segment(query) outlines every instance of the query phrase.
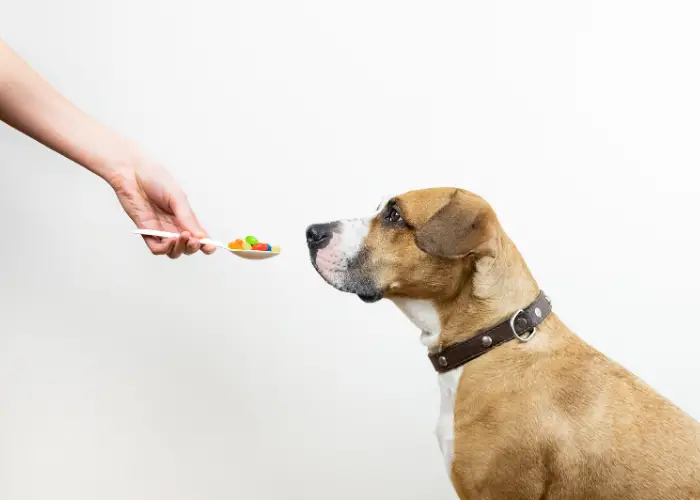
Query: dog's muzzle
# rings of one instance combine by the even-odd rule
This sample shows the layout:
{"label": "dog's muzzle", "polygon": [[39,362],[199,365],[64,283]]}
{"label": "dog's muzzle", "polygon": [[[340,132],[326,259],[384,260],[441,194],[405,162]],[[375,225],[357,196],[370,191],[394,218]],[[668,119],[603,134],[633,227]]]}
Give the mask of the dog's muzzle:
{"label": "dog's muzzle", "polygon": [[[341,291],[355,294],[362,300],[369,303],[379,301],[383,296],[383,292],[377,288],[366,263],[366,256],[360,244],[349,244],[346,238],[352,238],[356,233],[347,230],[347,223],[333,222],[310,225],[306,230],[306,239],[312,264],[316,270],[327,283]],[[353,249],[348,252],[348,247]]]}

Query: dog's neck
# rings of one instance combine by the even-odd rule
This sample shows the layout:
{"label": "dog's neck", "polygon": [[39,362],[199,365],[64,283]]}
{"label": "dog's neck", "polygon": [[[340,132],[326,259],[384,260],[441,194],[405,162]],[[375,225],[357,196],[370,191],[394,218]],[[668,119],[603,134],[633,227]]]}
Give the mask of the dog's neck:
{"label": "dog's neck", "polygon": [[421,331],[421,340],[432,352],[460,341],[467,340],[481,331],[504,321],[516,311],[525,307],[534,301],[539,293],[539,288],[518,250],[506,234],[501,233],[493,252],[477,259],[466,263],[467,278],[456,296],[441,301],[404,298],[391,299]]}

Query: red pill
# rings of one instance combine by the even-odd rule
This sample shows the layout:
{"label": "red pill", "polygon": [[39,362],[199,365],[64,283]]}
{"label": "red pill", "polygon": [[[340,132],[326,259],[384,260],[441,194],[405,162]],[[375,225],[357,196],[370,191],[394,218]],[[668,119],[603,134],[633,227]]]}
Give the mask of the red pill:
{"label": "red pill", "polygon": [[268,247],[268,245],[264,243],[258,243],[252,247],[253,250],[262,251],[267,251]]}

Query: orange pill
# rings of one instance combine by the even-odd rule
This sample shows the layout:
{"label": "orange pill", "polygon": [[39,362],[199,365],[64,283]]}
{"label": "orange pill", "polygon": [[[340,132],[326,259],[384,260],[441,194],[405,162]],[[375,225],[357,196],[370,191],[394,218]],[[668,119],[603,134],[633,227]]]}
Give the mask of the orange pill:
{"label": "orange pill", "polygon": [[243,248],[243,240],[239,239],[236,240],[228,243],[228,248],[232,250],[239,250]]}

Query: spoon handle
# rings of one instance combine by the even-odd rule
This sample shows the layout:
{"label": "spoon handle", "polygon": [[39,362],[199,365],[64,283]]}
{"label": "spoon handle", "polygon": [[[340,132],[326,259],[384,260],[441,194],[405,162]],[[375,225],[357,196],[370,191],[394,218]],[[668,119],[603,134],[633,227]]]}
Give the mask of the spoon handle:
{"label": "spoon handle", "polygon": [[[147,229],[135,229],[132,233],[145,236],[152,236],[164,238],[176,238],[180,236],[180,233],[175,233],[157,230]],[[222,242],[208,238],[204,238],[199,241],[203,244],[209,244],[221,248],[227,249],[228,247]]]}

